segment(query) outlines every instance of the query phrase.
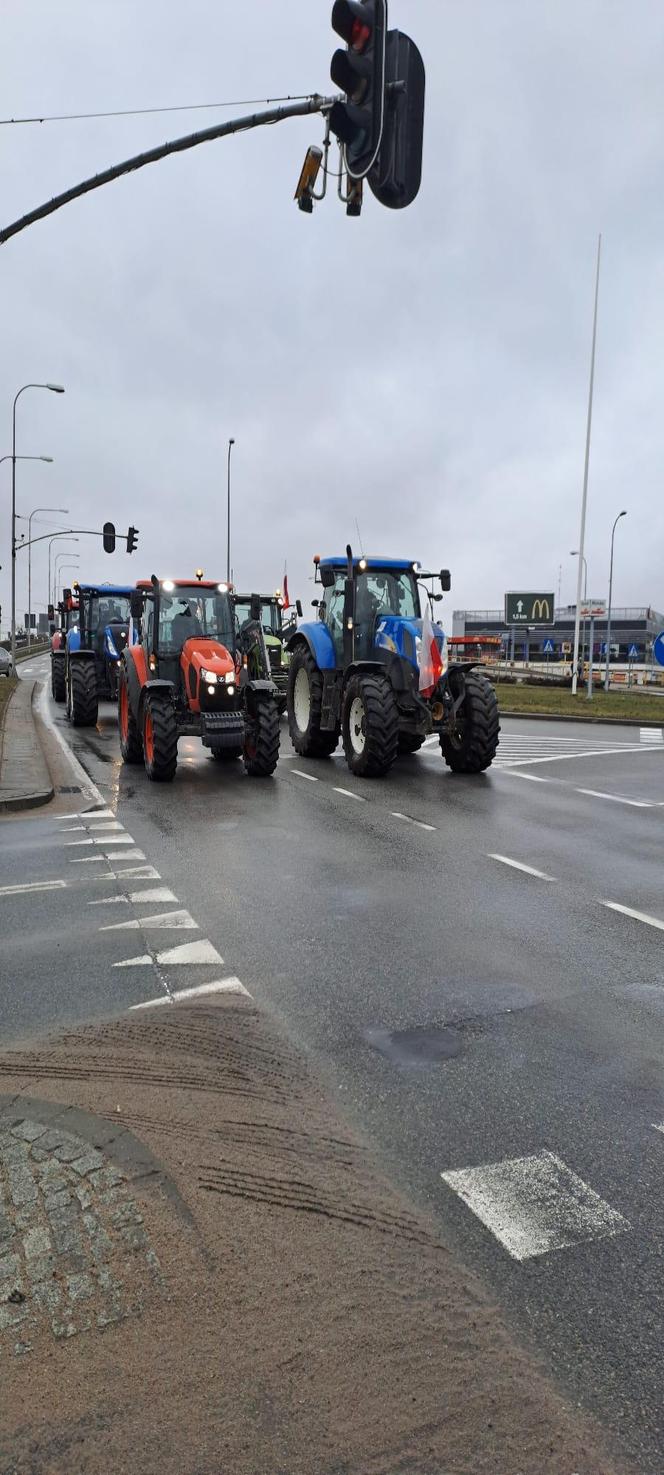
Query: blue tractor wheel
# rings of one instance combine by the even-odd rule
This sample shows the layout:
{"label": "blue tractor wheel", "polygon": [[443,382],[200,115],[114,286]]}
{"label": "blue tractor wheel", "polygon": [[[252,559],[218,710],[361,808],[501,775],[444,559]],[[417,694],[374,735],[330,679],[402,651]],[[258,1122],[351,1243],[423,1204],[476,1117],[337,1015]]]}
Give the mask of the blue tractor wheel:
{"label": "blue tractor wheel", "polygon": [[302,757],[326,757],[332,755],[338,744],[339,730],[326,731],[321,729],[323,678],[308,647],[303,643],[297,646],[292,656],[289,672],[288,695],[288,719],[290,736],[296,752]]}
{"label": "blue tractor wheel", "polygon": [[376,777],[386,775],[397,757],[399,738],[399,719],[396,699],[389,679],[378,671],[363,675],[358,673],[351,676],[344,692],[342,722],[343,743],[347,763],[353,774],[364,777]]}

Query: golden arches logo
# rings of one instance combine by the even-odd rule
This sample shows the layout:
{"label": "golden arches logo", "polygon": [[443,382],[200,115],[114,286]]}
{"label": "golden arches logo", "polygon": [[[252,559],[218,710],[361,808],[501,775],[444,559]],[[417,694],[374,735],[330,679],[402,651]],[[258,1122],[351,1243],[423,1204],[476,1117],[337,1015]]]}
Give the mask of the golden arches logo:
{"label": "golden arches logo", "polygon": [[550,607],[548,599],[536,599],[533,604],[531,619],[534,620],[538,619],[550,622]]}

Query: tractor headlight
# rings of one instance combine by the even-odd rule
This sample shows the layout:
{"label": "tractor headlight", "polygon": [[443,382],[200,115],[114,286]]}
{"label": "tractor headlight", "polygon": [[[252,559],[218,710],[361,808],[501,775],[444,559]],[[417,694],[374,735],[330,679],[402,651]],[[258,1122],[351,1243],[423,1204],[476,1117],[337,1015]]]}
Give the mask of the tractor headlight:
{"label": "tractor headlight", "polygon": [[215,686],[211,684],[208,684],[207,689],[209,695],[214,695],[216,690]]}
{"label": "tractor headlight", "polygon": [[420,636],[415,636],[415,654],[418,667],[421,666],[423,645],[422,644],[422,640]]}
{"label": "tractor headlight", "polygon": [[226,684],[230,686],[234,684],[235,680],[235,671],[226,673],[224,679]]}
{"label": "tractor headlight", "polygon": [[118,652],[110,630],[106,634],[106,638],[107,650],[111,657],[117,659]]}
{"label": "tractor headlight", "polygon": [[235,685],[230,683],[227,687],[227,694],[232,697],[235,693]]}
{"label": "tractor headlight", "polygon": [[216,673],[202,668],[201,673],[202,680],[208,683],[210,687],[216,686],[218,682],[218,677]]}

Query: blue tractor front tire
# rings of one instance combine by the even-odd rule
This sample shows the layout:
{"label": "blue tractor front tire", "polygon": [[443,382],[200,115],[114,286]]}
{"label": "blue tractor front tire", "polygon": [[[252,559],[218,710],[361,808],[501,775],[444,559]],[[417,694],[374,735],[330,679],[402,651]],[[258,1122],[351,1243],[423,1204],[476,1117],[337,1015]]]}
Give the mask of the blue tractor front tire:
{"label": "blue tractor front tire", "polygon": [[339,730],[321,730],[323,686],[323,677],[308,647],[303,643],[299,643],[293,652],[290,664],[287,703],[289,730],[294,749],[301,757],[329,757],[338,746]]}

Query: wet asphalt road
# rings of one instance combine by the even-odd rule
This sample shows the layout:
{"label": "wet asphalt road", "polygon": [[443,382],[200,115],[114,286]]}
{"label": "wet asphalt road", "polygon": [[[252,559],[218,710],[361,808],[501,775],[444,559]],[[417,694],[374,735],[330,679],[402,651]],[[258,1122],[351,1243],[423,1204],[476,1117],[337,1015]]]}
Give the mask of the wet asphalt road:
{"label": "wet asphalt road", "polygon": [[[193,740],[184,742],[174,785],[150,785],[142,769],[121,766],[113,710],[107,706],[93,732],[67,730],[61,710],[54,718],[108,806],[141,852],[132,865],[156,869],[152,885],[185,911],[198,930],[167,933],[166,947],[203,937],[218,953],[220,965],[170,964],[166,970],[174,990],[219,976],[234,975],[313,1055],[348,1113],[381,1146],[387,1171],[430,1207],[445,1238],[484,1275],[522,1337],[529,1339],[572,1397],[594,1410],[639,1471],[661,1475],[664,1428],[662,1255],[664,1248],[664,1108],[664,742],[633,729],[505,721],[498,766],[482,779],[449,776],[435,746],[398,763],[388,780],[364,784],[350,775],[340,755],[317,764],[294,757],[284,726],[282,759],[276,780],[249,781],[238,764],[222,771]],[[142,930],[110,928],[124,905],[88,905],[114,889],[87,860],[89,831],[49,813],[2,822],[0,886],[65,880],[65,888],[1,899],[5,944],[0,1019],[4,1040],[123,1008],[155,995],[153,970],[128,961],[146,951]],[[61,814],[89,808],[88,798],[62,795]],[[482,1170],[447,1182],[440,1175]]]}

